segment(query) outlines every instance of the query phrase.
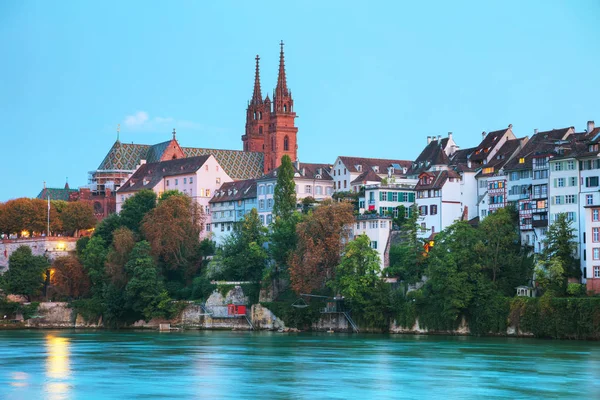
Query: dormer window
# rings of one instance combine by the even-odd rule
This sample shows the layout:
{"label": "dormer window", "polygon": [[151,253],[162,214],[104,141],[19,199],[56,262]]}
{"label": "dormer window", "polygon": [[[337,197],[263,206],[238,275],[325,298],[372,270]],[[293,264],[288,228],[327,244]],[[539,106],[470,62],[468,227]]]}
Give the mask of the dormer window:
{"label": "dormer window", "polygon": [[521,157],[523,158],[519,158],[519,164],[524,164],[525,162],[525,158]]}
{"label": "dormer window", "polygon": [[374,172],[379,173],[379,166],[374,166],[372,167]]}
{"label": "dormer window", "polygon": [[355,166],[357,171],[360,172],[362,172],[362,165],[357,165]]}
{"label": "dormer window", "polygon": [[317,179],[322,179],[322,176],[318,174],[314,177]]}

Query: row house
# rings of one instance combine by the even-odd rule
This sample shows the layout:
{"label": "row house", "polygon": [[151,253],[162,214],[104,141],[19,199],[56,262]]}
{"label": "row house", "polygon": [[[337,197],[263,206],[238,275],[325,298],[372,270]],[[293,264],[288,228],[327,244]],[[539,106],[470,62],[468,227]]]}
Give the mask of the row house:
{"label": "row house", "polygon": [[245,215],[257,208],[257,189],[256,180],[251,179],[249,180],[237,181],[224,183],[215,193],[213,197],[210,201],[211,216],[212,224],[207,224],[207,230],[212,231],[212,238],[218,245],[222,245],[225,237],[231,234],[236,227],[236,224],[243,220]]}
{"label": "row house", "polygon": [[191,197],[194,201],[198,203],[206,214],[205,229],[210,229],[211,219],[209,203],[215,192],[222,184],[232,181],[231,177],[223,170],[213,155],[209,155],[194,157],[182,158],[152,163],[142,163],[118,190],[116,195],[117,199],[116,208],[119,213],[126,199],[132,196],[138,191],[147,189],[153,191],[159,196],[167,190],[176,190]]}
{"label": "row house", "polygon": [[508,202],[516,205],[519,212],[519,223],[522,243],[532,246],[534,252],[538,253],[542,250],[545,237],[548,229],[550,160],[559,155],[561,146],[565,144],[568,137],[574,133],[573,127],[541,132],[536,131],[514,158],[508,162],[504,168],[507,175]]}
{"label": "row house", "polygon": [[[333,179],[330,173],[330,166],[326,164],[304,163],[297,161],[293,163],[294,169],[294,177],[296,196],[299,203],[305,198],[310,197],[319,202],[332,197],[334,191],[333,186]],[[257,199],[259,218],[264,225],[268,225],[272,223],[273,219],[274,192],[277,181],[278,167],[256,181],[257,187]]]}
{"label": "row house", "polygon": [[422,230],[420,237],[432,237],[461,217],[463,210],[460,191],[461,187],[461,175],[453,170],[442,170],[438,171],[424,172],[419,175],[418,183],[415,187],[416,194],[416,203],[421,217],[420,220]]}
{"label": "row house", "polygon": [[405,216],[409,217],[411,208],[415,203],[415,193],[414,189],[417,183],[417,179],[407,180],[403,183],[372,184],[365,186],[364,195],[359,198],[359,213],[362,214],[366,211],[370,213],[374,212],[382,216],[389,216],[398,217],[398,207],[403,206],[405,211]]}
{"label": "row house", "polygon": [[339,156],[331,168],[331,176],[333,180],[334,191],[339,192],[359,192],[361,188],[367,184],[373,184],[385,179],[390,183],[405,177],[412,164],[412,161],[402,160],[380,159]]}

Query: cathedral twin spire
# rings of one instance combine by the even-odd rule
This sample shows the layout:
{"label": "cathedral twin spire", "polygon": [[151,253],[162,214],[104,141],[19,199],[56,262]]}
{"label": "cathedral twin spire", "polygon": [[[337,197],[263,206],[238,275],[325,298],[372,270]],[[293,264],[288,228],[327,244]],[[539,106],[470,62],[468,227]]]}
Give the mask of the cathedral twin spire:
{"label": "cathedral twin spire", "polygon": [[[274,95],[274,99],[292,96],[287,87],[287,81],[285,69],[284,42],[280,41],[280,57],[277,84],[273,94]],[[260,67],[259,65],[260,57],[258,54],[255,59],[256,61],[254,86],[252,98],[250,104],[255,105],[263,104],[263,102],[270,101],[268,94],[264,101],[262,97],[260,78]]]}

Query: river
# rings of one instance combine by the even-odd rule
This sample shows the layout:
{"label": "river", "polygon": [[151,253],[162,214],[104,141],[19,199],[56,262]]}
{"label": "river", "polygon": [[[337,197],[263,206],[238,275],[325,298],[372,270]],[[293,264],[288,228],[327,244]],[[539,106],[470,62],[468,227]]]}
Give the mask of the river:
{"label": "river", "polygon": [[63,399],[232,398],[296,398],[305,399],[328,398],[386,399],[399,398],[579,398],[600,399],[600,346],[599,342],[536,340],[532,339],[394,335],[286,334],[262,332],[193,331],[162,333],[151,331],[0,331],[0,399]]}

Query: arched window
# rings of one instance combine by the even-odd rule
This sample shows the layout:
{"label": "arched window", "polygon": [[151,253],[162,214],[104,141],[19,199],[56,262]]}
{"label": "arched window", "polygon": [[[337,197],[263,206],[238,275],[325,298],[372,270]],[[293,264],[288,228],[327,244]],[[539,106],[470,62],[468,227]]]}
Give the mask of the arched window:
{"label": "arched window", "polygon": [[259,134],[262,135],[263,133],[263,127],[261,126],[259,126]]}
{"label": "arched window", "polygon": [[274,135],[271,139],[271,150],[275,150],[275,138]]}
{"label": "arched window", "polygon": [[262,120],[262,112],[259,112],[259,120]]}
{"label": "arched window", "polygon": [[283,107],[284,112],[287,112],[287,106],[285,103]]}
{"label": "arched window", "polygon": [[288,151],[289,149],[289,140],[288,136],[285,136],[284,141],[284,151]]}
{"label": "arched window", "polygon": [[255,121],[257,118],[257,114],[258,113],[254,112],[254,117]]}

